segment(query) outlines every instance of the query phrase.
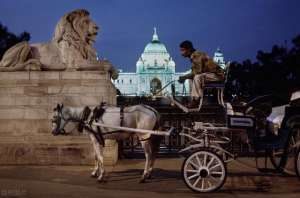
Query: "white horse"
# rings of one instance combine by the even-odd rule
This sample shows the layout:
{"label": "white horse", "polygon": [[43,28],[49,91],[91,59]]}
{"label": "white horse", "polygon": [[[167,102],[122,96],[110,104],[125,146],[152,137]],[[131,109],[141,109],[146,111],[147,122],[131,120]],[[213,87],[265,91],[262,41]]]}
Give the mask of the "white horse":
{"label": "white horse", "polygon": [[[63,104],[58,104],[56,108],[54,108],[54,113],[52,123],[52,135],[66,134],[70,134],[73,132],[66,132],[64,128],[70,123],[76,124],[80,127],[85,129],[88,133],[93,145],[95,153],[95,166],[93,171],[91,174],[92,177],[99,177],[96,179],[100,182],[104,181],[104,175],[105,171],[103,161],[104,139],[111,139],[122,140],[126,139],[132,135],[136,135],[140,140],[145,153],[146,162],[143,174],[139,182],[145,182],[145,180],[150,178],[153,168],[156,154],[158,151],[161,137],[145,133],[136,133],[121,131],[112,131],[112,129],[101,127],[97,128],[92,122],[90,126],[83,121],[92,119],[92,114],[85,113],[85,108],[64,107]],[[98,123],[107,124],[113,126],[120,126],[122,121],[122,126],[132,128],[153,130],[158,128],[159,118],[158,112],[154,109],[145,105],[137,105],[124,108],[123,119],[120,118],[120,108],[111,106],[105,106],[100,108],[106,110],[100,114],[99,120],[93,120],[93,123]],[[103,136],[99,134],[99,129],[100,129]],[[105,132],[110,132],[106,135],[104,135]],[[82,117],[87,116],[86,119]]]}

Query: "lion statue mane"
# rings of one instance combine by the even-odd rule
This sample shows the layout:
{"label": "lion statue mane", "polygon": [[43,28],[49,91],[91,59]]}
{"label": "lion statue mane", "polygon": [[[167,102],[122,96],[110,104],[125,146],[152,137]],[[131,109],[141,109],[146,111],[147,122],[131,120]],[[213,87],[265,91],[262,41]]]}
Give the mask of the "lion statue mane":
{"label": "lion statue mane", "polygon": [[108,61],[99,61],[97,58],[97,53],[93,46],[99,28],[92,20],[88,11],[83,9],[77,9],[63,16],[59,21],[56,26],[53,38],[50,42],[44,43],[30,44],[26,41],[17,44],[6,51],[0,63],[0,71],[10,71],[39,70],[54,70],[58,71],[69,70],[101,70],[110,72],[114,78],[116,74],[116,71]]}

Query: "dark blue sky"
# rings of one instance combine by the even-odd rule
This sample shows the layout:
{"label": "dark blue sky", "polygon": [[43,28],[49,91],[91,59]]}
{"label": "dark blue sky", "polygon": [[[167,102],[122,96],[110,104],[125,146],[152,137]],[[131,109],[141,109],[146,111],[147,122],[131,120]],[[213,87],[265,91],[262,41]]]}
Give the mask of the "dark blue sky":
{"label": "dark blue sky", "polygon": [[177,65],[177,71],[188,70],[189,62],[181,57],[178,50],[178,44],[183,40],[189,39],[194,42],[196,48],[207,52],[211,57],[218,46],[223,50],[226,60],[235,60],[240,61],[248,58],[255,59],[257,50],[270,50],[273,44],[284,44],[285,39],[289,41],[300,33],[300,0],[294,0],[80,0],[53,0],[49,1],[35,0],[0,0],[0,22],[8,27],[13,33],[20,33],[25,30],[31,33],[31,42],[38,42],[47,41],[51,39],[55,26],[60,17],[73,9],[82,8],[89,10],[94,21],[100,26],[101,30],[95,45],[100,57],[109,59],[114,65],[126,71],[134,71],[136,61],[147,43],[151,40],[154,26],[158,28],[159,38],[166,46]]}

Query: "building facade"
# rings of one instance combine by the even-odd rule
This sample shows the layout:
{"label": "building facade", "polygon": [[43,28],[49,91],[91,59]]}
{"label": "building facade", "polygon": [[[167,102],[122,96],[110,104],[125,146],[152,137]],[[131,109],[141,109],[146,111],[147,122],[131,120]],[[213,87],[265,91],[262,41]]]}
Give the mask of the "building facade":
{"label": "building facade", "polygon": [[[118,88],[122,95],[134,95],[138,96],[157,95],[166,95],[171,94],[171,86],[167,85],[173,82],[175,83],[175,89],[176,95],[189,95],[190,90],[189,81],[187,81],[183,84],[178,83],[177,81],[180,76],[190,72],[190,70],[186,72],[176,72],[175,67],[176,65],[172,58],[168,52],[165,45],[161,43],[159,39],[155,27],[154,29],[154,33],[152,37],[152,41],[146,45],[143,52],[139,58],[136,64],[136,73],[129,73],[120,71],[118,79],[113,81],[116,87]],[[221,65],[221,64],[225,64],[223,56],[219,48],[214,57],[214,61]],[[163,88],[164,88],[161,92],[157,92]]]}

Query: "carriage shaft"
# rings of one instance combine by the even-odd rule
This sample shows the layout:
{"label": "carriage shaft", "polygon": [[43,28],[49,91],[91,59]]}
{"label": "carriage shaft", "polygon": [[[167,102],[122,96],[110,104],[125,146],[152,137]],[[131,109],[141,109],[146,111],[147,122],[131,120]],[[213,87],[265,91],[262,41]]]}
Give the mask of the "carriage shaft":
{"label": "carriage shaft", "polygon": [[154,135],[167,136],[171,135],[169,134],[175,129],[173,128],[172,128],[168,131],[151,130],[143,129],[139,129],[126,127],[116,126],[109,125],[101,123],[93,123],[93,125],[102,127],[109,128],[116,130],[120,130],[129,132],[142,133],[146,133]]}

